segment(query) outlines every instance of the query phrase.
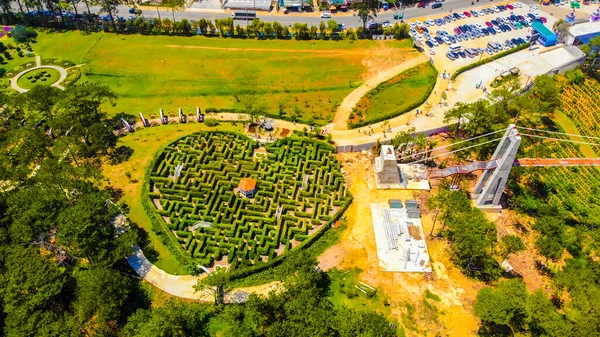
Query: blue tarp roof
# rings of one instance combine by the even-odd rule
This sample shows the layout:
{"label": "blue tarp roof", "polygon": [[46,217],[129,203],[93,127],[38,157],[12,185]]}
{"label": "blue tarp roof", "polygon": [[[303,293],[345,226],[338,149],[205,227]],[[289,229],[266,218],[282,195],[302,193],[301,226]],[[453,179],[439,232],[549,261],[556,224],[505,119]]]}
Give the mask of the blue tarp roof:
{"label": "blue tarp roof", "polygon": [[542,22],[538,21],[534,21],[531,25],[534,29],[542,35],[546,36],[547,37],[552,35],[556,35],[552,31],[545,26]]}

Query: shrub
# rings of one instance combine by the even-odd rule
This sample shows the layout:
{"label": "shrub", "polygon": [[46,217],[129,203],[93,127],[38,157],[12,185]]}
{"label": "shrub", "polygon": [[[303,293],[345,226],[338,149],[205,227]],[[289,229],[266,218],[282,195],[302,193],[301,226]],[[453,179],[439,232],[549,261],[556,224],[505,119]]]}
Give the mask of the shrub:
{"label": "shrub", "polygon": [[217,120],[213,118],[208,118],[204,120],[205,125],[209,127],[214,127],[218,125],[219,124],[218,120]]}
{"label": "shrub", "polygon": [[11,32],[12,36],[15,41],[15,42],[22,43],[34,40],[37,36],[38,35],[36,31],[31,28],[26,27],[22,25],[16,25],[14,29]]}

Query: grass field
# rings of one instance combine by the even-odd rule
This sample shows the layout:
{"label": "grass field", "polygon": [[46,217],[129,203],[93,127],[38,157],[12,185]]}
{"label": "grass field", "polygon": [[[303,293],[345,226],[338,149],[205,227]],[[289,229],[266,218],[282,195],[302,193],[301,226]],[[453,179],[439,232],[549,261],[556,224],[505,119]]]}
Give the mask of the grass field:
{"label": "grass field", "polygon": [[241,123],[235,126],[230,123],[220,124],[214,128],[210,128],[203,124],[193,123],[184,124],[176,123],[170,125],[143,129],[119,139],[118,146],[129,146],[135,151],[129,160],[118,165],[106,165],[103,170],[107,183],[123,190],[123,196],[120,202],[126,202],[130,207],[129,218],[148,234],[149,241],[158,254],[158,259],[154,262],[156,266],[172,274],[185,274],[186,272],[156,234],[152,231],[151,224],[140,202],[142,185],[144,178],[144,171],[157,151],[171,141],[183,135],[198,131],[213,130],[242,131]]}
{"label": "grass field", "polygon": [[361,83],[367,74],[398,63],[405,59],[408,53],[414,53],[410,40],[398,41],[374,41],[370,40],[348,41],[269,41],[162,36],[122,35],[98,33],[66,32],[62,33],[40,32],[37,43],[33,45],[34,52],[44,58],[58,58],[72,61],[77,64],[83,64],[81,81],[89,80],[110,86],[120,97],[115,108],[108,109],[115,113],[121,111],[134,114],[140,111],[150,114],[157,113],[160,107],[167,111],[176,111],[180,106],[186,111],[193,111],[194,107],[243,110],[247,105],[275,116],[290,118],[295,114],[302,121],[313,121],[319,124],[324,124],[332,119],[337,106],[345,96]]}
{"label": "grass field", "polygon": [[359,101],[351,119],[353,123],[363,122],[361,123],[375,122],[394,117],[408,111],[424,101],[429,95],[435,84],[436,80],[437,70],[428,62],[405,71],[388,81],[381,84],[372,90]]}
{"label": "grass field", "polygon": [[41,69],[32,70],[24,74],[19,78],[17,82],[18,86],[24,89],[30,89],[37,85],[49,86],[54,83],[60,78],[60,74],[57,70],[49,68],[43,68]]}

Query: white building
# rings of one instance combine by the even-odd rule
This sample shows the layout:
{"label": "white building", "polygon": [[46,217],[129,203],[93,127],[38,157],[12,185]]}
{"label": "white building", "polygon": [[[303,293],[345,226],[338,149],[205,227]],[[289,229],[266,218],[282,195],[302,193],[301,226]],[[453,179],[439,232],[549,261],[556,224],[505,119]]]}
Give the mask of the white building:
{"label": "white building", "polygon": [[569,28],[569,30],[564,40],[566,45],[576,45],[587,44],[591,39],[595,37],[600,36],[600,22],[589,22],[585,23],[577,24]]}

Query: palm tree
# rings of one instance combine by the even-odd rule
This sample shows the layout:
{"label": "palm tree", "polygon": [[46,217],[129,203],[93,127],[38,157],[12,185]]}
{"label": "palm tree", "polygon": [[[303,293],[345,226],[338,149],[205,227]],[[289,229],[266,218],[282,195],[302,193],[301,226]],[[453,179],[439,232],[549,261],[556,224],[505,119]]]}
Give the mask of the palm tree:
{"label": "palm tree", "polygon": [[556,32],[558,37],[557,39],[559,42],[563,42],[562,41],[567,34],[569,27],[570,29],[570,24],[564,20],[560,19],[554,23],[553,28],[554,32]]}

